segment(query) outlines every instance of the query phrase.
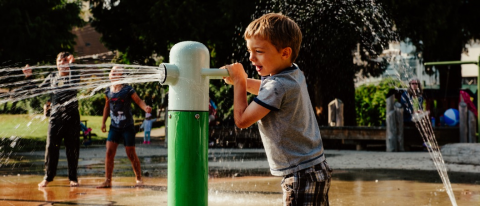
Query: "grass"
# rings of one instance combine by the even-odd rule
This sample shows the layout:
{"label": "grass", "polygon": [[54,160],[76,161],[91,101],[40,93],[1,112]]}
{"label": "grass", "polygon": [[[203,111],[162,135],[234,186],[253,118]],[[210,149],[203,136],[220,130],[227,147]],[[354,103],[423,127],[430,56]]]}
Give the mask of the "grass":
{"label": "grass", "polygon": [[[19,115],[0,115],[0,137],[4,138],[8,138],[13,136],[20,137],[26,139],[34,139],[45,140],[47,135],[48,127],[48,118],[43,118],[42,115],[34,115],[23,114]],[[81,116],[80,120],[87,120],[87,127],[92,128],[92,132],[98,136],[92,136],[92,139],[97,140],[106,139],[108,134],[101,132],[101,126],[102,116]],[[109,118],[106,123],[107,130],[110,124]]]}
{"label": "grass", "polygon": [[[37,114],[24,114],[10,115],[0,114],[0,155],[8,152],[25,151],[32,151],[45,149],[48,129],[48,118],[44,118],[43,115]],[[95,143],[105,144],[108,134],[101,131],[102,116],[81,116],[80,120],[87,120],[86,126],[92,128],[92,141]],[[110,117],[106,122],[107,131],[109,130],[110,122]],[[137,127],[141,124],[141,119],[137,119],[135,123]],[[80,142],[83,142],[83,136],[80,136]]]}

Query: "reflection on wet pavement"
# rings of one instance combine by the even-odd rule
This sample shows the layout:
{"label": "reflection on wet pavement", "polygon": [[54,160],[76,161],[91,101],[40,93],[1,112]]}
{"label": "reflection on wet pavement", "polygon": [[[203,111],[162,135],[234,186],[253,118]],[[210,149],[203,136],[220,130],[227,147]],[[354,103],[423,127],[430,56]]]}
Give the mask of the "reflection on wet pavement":
{"label": "reflection on wet pavement", "polygon": [[[41,181],[42,176],[8,176],[0,177],[0,205],[167,205],[167,178],[144,178],[146,185],[142,188],[133,187],[134,177],[114,177],[112,189],[95,189],[96,185],[100,184],[103,178],[97,177],[86,177],[80,178],[80,188],[69,188],[67,178],[58,178],[46,188],[38,188],[37,183]],[[451,205],[441,183],[433,183],[399,180],[339,180],[334,177],[329,193],[330,205],[337,205]],[[242,205],[264,206],[271,205],[281,205],[282,192],[280,188],[281,177],[266,177],[252,176],[254,177],[220,178],[209,178],[209,205],[216,206],[227,205],[231,206]],[[459,205],[477,205],[480,201],[480,189],[479,185],[453,184],[455,196]]]}
{"label": "reflection on wet pavement", "polygon": [[[104,159],[105,147],[99,147],[82,148],[78,167],[80,188],[70,188],[66,179],[67,165],[65,154],[61,154],[57,178],[46,188],[38,189],[37,185],[43,178],[43,151],[36,151],[18,154],[12,154],[2,160],[0,168],[0,205],[140,205],[167,205],[167,148],[140,146],[136,150],[140,158],[144,180],[146,186],[142,188],[134,188],[134,176],[131,165],[123,150],[119,149],[116,157],[112,189],[94,189],[103,181],[104,171]],[[428,156],[413,154],[401,154],[408,159],[393,159],[386,153],[379,153],[326,151],[329,163],[344,166],[334,170],[329,196],[331,205],[451,205],[440,179],[436,171],[422,170],[382,169],[384,163],[411,166],[424,165],[429,162]],[[271,176],[268,168],[265,153],[260,150],[239,149],[210,149],[209,154],[209,205],[219,206],[254,205],[281,205],[282,192],[280,186],[281,178]],[[459,205],[477,205],[480,201],[480,173],[456,172],[448,172]],[[364,162],[363,166],[359,162],[355,165],[373,169],[360,169],[350,166],[355,160],[351,155],[356,155],[362,158],[374,158],[374,162]]]}

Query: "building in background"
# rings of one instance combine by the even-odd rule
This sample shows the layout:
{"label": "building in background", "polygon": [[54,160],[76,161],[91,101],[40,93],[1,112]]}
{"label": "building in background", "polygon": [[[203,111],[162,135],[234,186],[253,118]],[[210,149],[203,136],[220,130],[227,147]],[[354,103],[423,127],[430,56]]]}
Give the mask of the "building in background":
{"label": "building in background", "polygon": [[421,57],[421,53],[417,53],[415,47],[411,43],[401,42],[393,42],[389,44],[389,48],[383,52],[380,58],[388,59],[387,60],[389,64],[387,68],[383,74],[379,77],[369,77],[367,78],[363,77],[362,73],[357,73],[355,81],[355,88],[364,84],[375,84],[379,82],[384,78],[388,78],[388,77],[401,80],[401,81],[406,83],[410,79],[415,77],[418,78],[423,85],[423,88],[436,89],[440,89],[439,78],[439,72],[434,68],[428,68],[433,70],[432,74],[430,75],[425,72],[425,68],[423,65],[423,60]]}

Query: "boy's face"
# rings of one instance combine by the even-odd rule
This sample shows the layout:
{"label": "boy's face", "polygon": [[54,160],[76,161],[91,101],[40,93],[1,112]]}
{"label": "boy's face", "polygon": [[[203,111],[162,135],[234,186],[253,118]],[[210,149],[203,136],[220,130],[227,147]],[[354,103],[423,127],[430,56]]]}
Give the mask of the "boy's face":
{"label": "boy's face", "polygon": [[291,56],[291,48],[289,47],[282,49],[279,52],[276,48],[271,42],[260,37],[252,37],[246,40],[248,50],[250,54],[249,59],[255,67],[260,76],[264,76],[273,75],[278,73],[284,69],[291,66],[290,58]]}
{"label": "boy's face", "polygon": [[68,65],[70,62],[69,58],[67,57],[61,58],[63,57],[58,57],[56,60],[57,67],[58,71],[62,74],[67,73],[67,75],[70,69],[68,66]]}

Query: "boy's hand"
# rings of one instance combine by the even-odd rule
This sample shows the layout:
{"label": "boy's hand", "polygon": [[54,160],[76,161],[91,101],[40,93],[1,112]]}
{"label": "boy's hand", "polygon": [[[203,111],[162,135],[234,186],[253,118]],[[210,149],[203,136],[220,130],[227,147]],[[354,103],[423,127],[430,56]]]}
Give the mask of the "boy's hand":
{"label": "boy's hand", "polygon": [[[236,83],[238,81],[247,81],[245,80],[249,77],[248,76],[245,71],[243,65],[239,63],[233,63],[235,64],[227,65],[226,67],[228,70],[230,77],[227,77],[232,84]],[[227,80],[226,82],[228,83]]]}
{"label": "boy's hand", "polygon": [[103,133],[106,133],[106,126],[103,122],[101,129]]}
{"label": "boy's hand", "polygon": [[69,64],[73,63],[74,61],[74,56],[73,55],[69,55],[67,58]]}
{"label": "boy's hand", "polygon": [[151,113],[152,109],[151,107],[147,105],[145,109],[146,114],[147,113]]}
{"label": "boy's hand", "polygon": [[30,77],[32,74],[32,69],[30,68],[29,67],[28,63],[22,70],[22,71],[25,75],[26,78]]}
{"label": "boy's hand", "polygon": [[[226,84],[233,85],[233,81],[230,76],[226,77],[223,77],[223,79]],[[219,69],[227,69],[226,66],[222,66],[224,67],[220,67]]]}

